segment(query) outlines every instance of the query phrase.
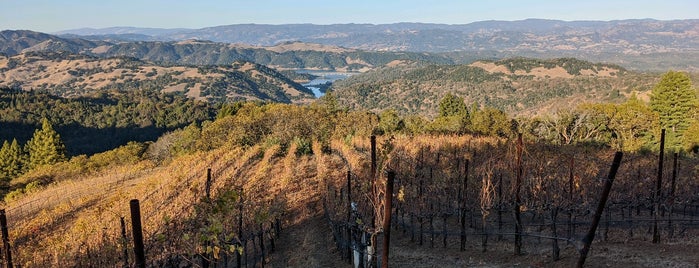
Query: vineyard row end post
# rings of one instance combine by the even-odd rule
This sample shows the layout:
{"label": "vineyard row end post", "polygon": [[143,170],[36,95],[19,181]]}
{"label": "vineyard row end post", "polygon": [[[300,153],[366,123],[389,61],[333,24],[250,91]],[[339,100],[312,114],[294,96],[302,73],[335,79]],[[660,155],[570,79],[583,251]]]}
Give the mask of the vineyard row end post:
{"label": "vineyard row end post", "polygon": [[144,268],[146,267],[142,228],[141,221],[140,205],[138,199],[132,199],[130,202],[130,208],[132,224],[132,229],[134,244],[135,262],[136,260],[135,266],[140,268]]}
{"label": "vineyard row end post", "polygon": [[1,209],[0,212],[0,226],[2,237],[3,248],[5,263],[5,267],[9,268],[13,268],[12,261],[11,250],[9,240],[9,236],[8,232],[7,223],[6,213],[5,209]]}
{"label": "vineyard row end post", "polygon": [[594,215],[592,223],[590,228],[583,240],[584,245],[580,253],[580,257],[577,264],[577,268],[582,268],[586,259],[591,245],[594,239],[596,230],[598,226],[608,198],[614,180],[617,172],[619,168],[623,154],[622,152],[616,152],[613,162],[602,192],[598,206]]}
{"label": "vineyard row end post", "polygon": [[387,175],[387,179],[385,197],[385,202],[384,221],[383,226],[384,236],[382,256],[382,260],[381,264],[382,268],[388,268],[389,250],[390,237],[391,223],[391,215],[392,207],[393,191],[395,175],[396,175],[394,171],[388,171]]}

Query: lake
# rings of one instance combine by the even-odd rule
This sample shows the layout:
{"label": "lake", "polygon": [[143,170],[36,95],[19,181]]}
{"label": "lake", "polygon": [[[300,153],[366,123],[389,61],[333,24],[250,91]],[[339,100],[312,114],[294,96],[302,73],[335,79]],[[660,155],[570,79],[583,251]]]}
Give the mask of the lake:
{"label": "lake", "polygon": [[311,74],[318,77],[308,82],[309,83],[301,84],[305,87],[311,90],[316,98],[322,97],[326,93],[323,91],[321,91],[321,87],[318,85],[323,85],[327,83],[332,83],[337,80],[343,79],[359,73],[355,72],[344,72],[326,71],[310,70],[303,69],[296,71],[299,73],[306,73]]}

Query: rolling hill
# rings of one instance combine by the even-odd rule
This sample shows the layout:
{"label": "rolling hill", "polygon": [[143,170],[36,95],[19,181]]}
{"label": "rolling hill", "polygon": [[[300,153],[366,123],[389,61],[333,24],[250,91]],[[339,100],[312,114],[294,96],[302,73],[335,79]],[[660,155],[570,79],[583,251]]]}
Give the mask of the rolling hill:
{"label": "rolling hill", "polygon": [[62,31],[56,34],[98,35],[135,33],[149,35],[166,40],[178,40],[195,39],[229,43],[242,43],[269,46],[288,41],[299,41],[334,45],[369,50],[432,52],[442,52],[472,50],[558,50],[584,49],[597,52],[645,53],[665,50],[696,49],[699,42],[699,20],[685,20],[663,21],[649,19],[608,21],[569,21],[534,19],[517,21],[483,21],[460,25],[433,24],[425,23],[367,24],[344,24],[324,25],[302,24],[272,25],[249,24],[227,25],[195,29],[161,29],[157,31],[150,29],[128,28],[82,29]]}
{"label": "rolling hill", "polygon": [[372,72],[353,76],[333,84],[333,91],[339,102],[351,108],[363,108],[376,111],[391,108],[405,114],[415,113],[435,115],[439,101],[446,93],[451,92],[464,98],[466,102],[493,107],[515,114],[540,114],[577,104],[583,102],[618,102],[635,91],[643,98],[659,76],[651,74],[642,74],[628,71],[620,66],[587,62],[571,58],[545,60],[518,58],[498,61],[478,61],[468,65],[429,65],[404,62]]}
{"label": "rolling hill", "polygon": [[696,59],[699,51],[699,20],[683,20],[663,21],[650,19],[606,21],[569,21],[529,19],[518,21],[484,21],[461,25],[430,24],[424,23],[368,24],[344,24],[324,25],[302,24],[272,25],[246,24],[228,25],[195,29],[152,29],[130,28],[82,29],[62,31],[56,34],[90,35],[92,40],[99,40],[101,34],[106,39],[113,39],[115,34],[139,34],[149,36],[141,40],[152,40],[173,41],[193,39],[227,43],[242,43],[261,46],[272,46],[282,42],[297,41],[337,46],[368,51],[398,51],[443,53],[459,64],[468,64],[475,54],[479,59],[499,59],[517,56],[540,58],[573,57],[591,61],[603,61],[622,65],[629,69],[665,71],[669,68],[685,70],[697,70],[699,63]]}
{"label": "rolling hill", "polygon": [[113,89],[122,90],[136,90],[145,89],[182,94],[192,98],[217,102],[228,102],[238,100],[256,100],[289,103],[304,103],[313,99],[312,92],[270,68],[250,62],[236,61],[229,65],[195,67],[184,65],[160,65],[128,57],[102,58],[64,53],[44,52],[27,52],[10,57],[0,57],[0,87],[5,87],[28,90],[43,90],[59,96],[68,97],[82,96],[96,91]]}
{"label": "rolling hill", "polygon": [[63,38],[56,36],[43,33],[24,30],[20,30],[14,31],[6,30],[4,31],[0,31],[0,53],[11,56],[21,53],[26,50],[34,51],[38,50],[59,51],[78,53],[88,48],[93,48],[104,44],[107,42],[99,41],[89,41],[77,38]]}
{"label": "rolling hill", "polygon": [[[80,29],[63,31],[54,36],[26,31],[0,31],[0,53],[13,55],[22,51],[65,51],[85,53],[95,56],[129,56],[151,61],[165,61],[178,64],[228,64],[236,60],[245,60],[278,68],[301,68],[333,70],[359,70],[378,67],[393,60],[405,59],[424,60],[439,64],[465,64],[484,59],[495,60],[514,57],[547,58],[573,57],[589,61],[616,64],[631,70],[654,71],[678,70],[693,71],[699,70],[699,20],[684,20],[662,21],[652,19],[608,21],[566,21],[530,19],[519,21],[484,21],[461,25],[428,24],[424,23],[315,25],[311,24],[267,25],[250,24],[228,25],[196,29],[165,29],[122,27],[99,29]],[[294,49],[281,51],[275,47],[280,45],[288,47],[289,43],[296,44]],[[331,52],[323,46],[339,47]],[[307,44],[300,49],[298,42]]]}
{"label": "rolling hill", "polygon": [[452,60],[443,55],[409,52],[372,52],[327,45],[293,42],[284,42],[267,47],[244,44],[232,44],[190,39],[179,41],[127,41],[134,38],[134,34],[124,34],[103,36],[103,41],[90,41],[78,38],[63,38],[46,34],[28,31],[1,31],[0,38],[0,53],[12,56],[25,52],[66,52],[103,58],[116,57],[131,57],[147,61],[169,64],[204,65],[226,65],[240,60],[253,62],[279,69],[310,69],[344,71],[364,71],[378,67],[394,60],[408,60],[425,61],[440,64],[451,64]]}

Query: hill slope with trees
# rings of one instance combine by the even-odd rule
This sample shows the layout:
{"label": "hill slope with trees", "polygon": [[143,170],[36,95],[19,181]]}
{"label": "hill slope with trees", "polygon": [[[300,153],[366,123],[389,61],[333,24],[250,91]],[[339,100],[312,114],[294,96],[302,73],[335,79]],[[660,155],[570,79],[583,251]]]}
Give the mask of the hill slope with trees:
{"label": "hill slope with trees", "polygon": [[84,55],[50,52],[27,52],[10,57],[0,57],[0,87],[28,90],[40,90],[64,97],[78,97],[91,94],[95,91],[101,91],[113,89],[122,91],[137,90],[152,90],[164,92],[174,92],[193,98],[215,102],[228,102],[240,100],[257,100],[289,103],[307,102],[314,97],[310,90],[292,81],[276,71],[265,66],[249,62],[237,61],[227,65],[216,66],[160,65],[128,57],[110,58],[103,59]]}
{"label": "hill slope with trees", "polygon": [[71,98],[63,98],[45,92],[4,89],[0,88],[0,140],[10,142],[14,139],[23,144],[29,141],[35,129],[41,128],[45,118],[56,130],[65,144],[68,156],[83,154],[92,154],[112,149],[132,141],[142,142],[155,140],[161,135],[170,130],[213,119],[215,106],[209,103],[188,98],[181,95],[162,93],[152,90],[127,91],[109,90],[94,92],[81,97]]}
{"label": "hill slope with trees", "polygon": [[[202,40],[162,41],[131,41],[113,40],[109,38],[105,41],[99,40],[91,41],[71,36],[66,38],[30,31],[1,31],[0,36],[0,52],[12,57],[25,52],[68,52],[72,54],[82,54],[100,58],[127,57],[169,65],[228,65],[238,61],[248,61],[279,69],[308,69],[346,71],[364,71],[378,67],[395,60],[404,60],[425,61],[439,64],[454,63],[451,59],[443,55],[425,53],[378,51],[364,51],[333,46],[288,41],[268,46],[255,46],[248,44],[236,44],[220,43]],[[472,60],[479,57],[465,57]]]}
{"label": "hill slope with trees", "polygon": [[658,79],[659,75],[630,72],[619,66],[606,64],[597,64],[570,58],[544,60],[521,58],[513,58],[496,61],[478,61],[468,65],[444,65],[402,64],[355,76],[336,82],[333,86],[333,93],[341,104],[354,108],[362,108],[372,110],[391,108],[403,114],[418,113],[434,116],[440,99],[449,92],[464,98],[466,103],[496,108],[512,114],[543,114],[583,102],[619,102],[624,100],[634,92],[647,99],[647,93]]}

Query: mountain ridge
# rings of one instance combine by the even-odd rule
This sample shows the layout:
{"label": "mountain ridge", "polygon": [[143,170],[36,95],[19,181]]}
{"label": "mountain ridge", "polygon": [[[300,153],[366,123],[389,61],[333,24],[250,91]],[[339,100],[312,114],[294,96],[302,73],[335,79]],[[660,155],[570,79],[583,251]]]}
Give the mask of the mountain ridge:
{"label": "mountain ridge", "polygon": [[[399,52],[370,52],[329,45],[301,43],[294,41],[281,42],[274,46],[267,47],[244,44],[232,44],[193,39],[177,41],[137,41],[121,42],[89,41],[81,39],[63,38],[36,32],[2,31],[0,33],[11,38],[0,39],[0,52],[12,56],[24,52],[38,52],[42,51],[53,52],[67,51],[73,54],[84,54],[101,58],[118,57],[132,57],[147,61],[178,65],[227,65],[239,60],[254,62],[279,69],[311,69],[341,71],[365,71],[382,65],[394,60],[409,60],[426,61],[442,64],[454,63],[451,59],[444,56],[431,53]],[[23,41],[25,38],[31,42]]]}
{"label": "mountain ridge", "polygon": [[[603,61],[623,65],[629,69],[663,71],[668,69],[699,70],[699,40],[699,19],[669,20],[640,19],[605,21],[571,21],[536,19],[515,21],[482,21],[457,25],[426,23],[364,24],[336,24],[326,25],[304,24],[237,24],[191,29],[173,29],[151,38],[163,40],[174,40],[197,39],[225,43],[243,43],[260,46],[272,46],[283,42],[296,41],[336,46],[367,51],[414,52],[421,53],[425,52],[451,55],[454,63],[471,63],[457,59],[472,54],[479,54],[479,59],[502,58],[517,56],[544,58],[573,57],[591,61]],[[58,33],[81,34],[80,30],[66,30]],[[118,29],[123,33],[142,31],[130,29]],[[101,34],[114,33],[102,29]],[[92,34],[97,32],[81,31]]]}
{"label": "mountain ridge", "polygon": [[[76,29],[57,32],[54,34],[73,34],[82,35],[132,33],[146,34],[175,40],[192,39],[203,39],[217,42],[232,43],[240,42],[249,44],[269,46],[286,41],[300,41],[312,43],[331,44],[353,48],[365,48],[374,47],[381,51],[380,42],[387,36],[400,37],[397,39],[409,38],[418,31],[432,30],[445,31],[455,39],[467,41],[485,37],[499,37],[497,33],[517,32],[522,33],[545,33],[559,35],[604,33],[612,34],[619,30],[630,31],[634,33],[650,34],[681,30],[692,35],[692,41],[696,43],[696,32],[699,28],[699,20],[694,19],[680,20],[665,20],[643,19],[604,21],[570,21],[539,19],[528,19],[515,21],[503,21],[495,20],[474,22],[467,24],[405,23],[381,24],[331,24],[327,25],[309,24],[238,24],[214,26],[195,29],[164,29],[120,27],[91,30]],[[440,52],[460,50],[469,50],[468,45],[452,43],[443,50],[425,50],[425,42],[418,44],[420,40],[411,39],[415,44],[409,44],[404,51],[423,52]],[[364,47],[358,42],[353,43],[348,39],[342,38],[347,36],[358,37],[372,35],[376,41],[361,39]],[[616,36],[622,41],[634,36]],[[476,43],[482,47],[488,49],[484,43]],[[327,35],[334,32],[340,36]]]}
{"label": "mountain ridge", "polygon": [[50,52],[27,52],[11,57],[0,56],[0,87],[28,90],[44,90],[61,97],[74,97],[110,89],[123,90],[144,90],[148,89],[168,93],[179,93],[191,98],[219,102],[229,102],[239,100],[255,100],[288,103],[307,103],[314,99],[311,91],[272,69],[255,63],[239,61],[223,66],[160,65],[138,59],[126,57],[99,58],[86,55]]}

